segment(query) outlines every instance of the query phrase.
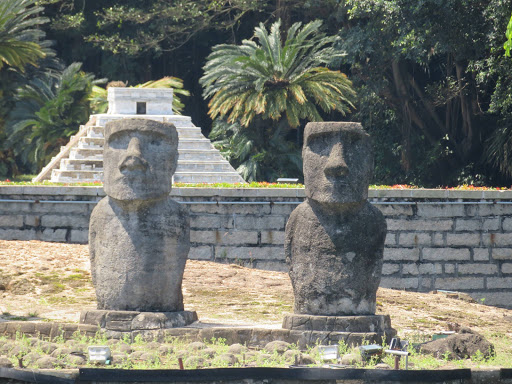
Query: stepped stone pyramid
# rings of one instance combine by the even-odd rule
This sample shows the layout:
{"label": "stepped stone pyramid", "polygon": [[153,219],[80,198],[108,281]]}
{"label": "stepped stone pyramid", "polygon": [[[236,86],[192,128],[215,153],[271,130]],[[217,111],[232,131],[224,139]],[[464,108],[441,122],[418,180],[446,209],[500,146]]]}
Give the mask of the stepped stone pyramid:
{"label": "stepped stone pyramid", "polygon": [[172,114],[172,103],[173,93],[171,89],[116,88],[111,86],[108,90],[108,113],[91,115],[89,120],[85,125],[81,126],[78,133],[70,138],[70,142],[55,156],[33,181],[70,182],[91,182],[103,180],[103,158],[104,128],[107,122],[118,119],[138,117],[173,123],[176,127],[179,137],[179,153],[177,169],[172,182],[195,183],[246,183],[243,179],[222,156],[220,153],[192,122],[190,117]]}

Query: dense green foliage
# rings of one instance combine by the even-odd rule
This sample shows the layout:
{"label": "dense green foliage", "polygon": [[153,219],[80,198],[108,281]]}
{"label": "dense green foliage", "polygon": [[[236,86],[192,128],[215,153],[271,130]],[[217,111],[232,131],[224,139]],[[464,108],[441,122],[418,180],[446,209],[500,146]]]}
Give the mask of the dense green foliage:
{"label": "dense green foliage", "polygon": [[214,120],[210,137],[247,181],[273,180],[283,176],[300,176],[302,167],[299,148],[294,134],[290,141],[290,129],[298,129],[302,121],[322,121],[321,111],[326,114],[336,110],[344,116],[353,106],[352,101],[355,95],[350,82],[343,73],[322,67],[339,55],[333,48],[334,36],[328,37],[320,31],[321,21],[314,21],[306,24],[294,23],[287,31],[286,38],[282,39],[281,21],[277,20],[268,32],[263,23],[255,28],[254,40],[244,40],[241,45],[225,44],[214,46],[204,68],[204,76],[199,80],[204,88],[204,98],[211,98],[209,114]]}
{"label": "dense green foliage", "polygon": [[45,33],[39,28],[49,20],[40,16],[43,8],[35,6],[35,0],[5,0],[0,3],[0,177],[25,171],[21,165],[20,159],[15,156],[13,149],[6,144],[7,135],[5,129],[5,123],[7,116],[14,107],[14,95],[18,87],[42,75],[48,70],[58,70],[62,67],[55,57],[55,53],[49,48],[50,42],[45,39]]}
{"label": "dense green foliage", "polygon": [[16,103],[7,120],[8,144],[23,162],[23,166],[31,172],[38,172],[51,158],[56,153],[61,145],[65,145],[70,135],[76,132],[80,124],[87,122],[90,112],[89,96],[94,82],[94,75],[86,74],[81,71],[81,64],[73,63],[56,76],[47,75],[41,78],[33,79],[19,89],[15,96]]}
{"label": "dense green foliage", "polygon": [[321,21],[317,20],[301,27],[301,23],[295,23],[288,29],[285,41],[281,40],[281,20],[272,24],[269,32],[262,23],[255,29],[254,36],[256,40],[244,40],[241,45],[225,44],[214,46],[204,68],[205,75],[199,80],[205,89],[204,98],[211,98],[209,105],[211,118],[227,116],[229,122],[239,121],[244,126],[248,127],[257,114],[264,120],[271,119],[277,121],[285,113],[289,125],[294,128],[299,127],[301,118],[311,121],[322,121],[318,108],[327,113],[334,109],[344,114],[353,106],[351,100],[354,96],[350,81],[339,71],[332,71],[322,66],[340,54],[331,46],[335,39],[320,32]]}
{"label": "dense green foliage", "polygon": [[391,160],[378,176],[383,181],[389,181],[384,173],[406,181],[426,185],[453,184],[459,182],[502,182],[506,179],[491,168],[485,158],[486,140],[496,129],[497,110],[492,104],[494,99],[502,107],[503,98],[497,94],[496,80],[507,81],[502,46],[506,21],[510,15],[511,1],[494,0],[489,2],[473,0],[423,0],[419,2],[372,0],[348,0],[341,14],[345,27],[340,30],[340,49],[346,51],[345,62],[351,66],[352,79],[359,88],[360,106],[357,117],[372,134],[388,147],[378,149],[381,154],[387,152],[387,159],[395,158],[395,166]]}
{"label": "dense green foliage", "polygon": [[43,8],[34,6],[33,1],[29,0],[3,0],[0,4],[0,70],[6,65],[24,71],[24,67],[28,64],[36,65],[37,60],[45,56],[45,54],[38,43],[38,39],[42,36],[42,32],[36,28],[48,20],[37,15],[44,9]]}
{"label": "dense green foliage", "polygon": [[[20,90],[36,81],[49,82],[48,77],[60,77],[66,64],[82,62],[84,71],[97,77],[127,82],[129,86],[169,76],[181,78],[191,95],[185,101],[184,114],[190,115],[207,135],[213,127],[212,135],[237,167],[249,178],[270,181],[279,176],[298,176],[301,131],[305,122],[312,119],[312,110],[297,101],[298,111],[281,103],[246,102],[241,99],[226,105],[212,82],[206,94],[217,109],[213,126],[208,114],[208,100],[203,100],[200,82],[207,56],[218,54],[216,46],[244,46],[258,27],[260,35],[277,40],[278,32],[272,33],[272,24],[281,18],[281,41],[296,21],[306,25],[317,18],[323,22],[319,34],[335,43],[330,62],[314,65],[346,73],[357,93],[355,109],[345,118],[361,122],[374,138],[376,151],[376,183],[408,183],[429,186],[469,183],[510,186],[512,178],[512,60],[508,55],[512,46],[512,0],[277,0],[200,0],[192,2],[180,0],[105,0],[100,2],[67,0],[3,0],[0,4],[0,86],[0,175],[24,172],[41,165],[27,161],[20,149],[30,137],[7,145],[5,120],[19,100]],[[41,54],[30,54],[13,44],[19,58],[15,61],[2,50],[9,24],[14,20],[28,32],[15,35],[33,49],[39,46]],[[253,79],[245,84],[247,97],[273,81],[260,76],[261,82]],[[321,118],[339,120],[344,118],[340,112],[325,113],[321,105],[313,102]],[[268,52],[261,48],[260,65],[272,57],[273,46]],[[61,62],[56,61],[44,34],[55,42],[54,49]],[[9,13],[6,4],[21,7],[17,14]],[[296,63],[307,55],[306,50],[297,53]],[[253,37],[250,44],[263,46],[259,38]],[[47,135],[42,141],[60,140]],[[242,69],[244,63],[239,61],[237,71]]]}
{"label": "dense green foliage", "polygon": [[510,52],[512,48],[512,15],[511,17],[507,27],[506,35],[506,39],[507,39],[504,45],[505,52],[505,56],[510,57]]}

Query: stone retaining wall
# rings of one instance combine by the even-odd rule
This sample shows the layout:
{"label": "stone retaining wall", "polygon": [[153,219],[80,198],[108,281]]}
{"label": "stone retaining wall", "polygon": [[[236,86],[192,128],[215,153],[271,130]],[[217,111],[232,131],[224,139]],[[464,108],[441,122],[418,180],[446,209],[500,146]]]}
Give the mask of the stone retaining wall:
{"label": "stone retaining wall", "polygon": [[[474,298],[488,304],[512,307],[512,191],[396,190],[371,190],[370,199],[386,216],[388,226],[382,282],[383,287],[421,291],[437,289],[467,292]],[[175,199],[189,206],[191,214],[191,259],[236,263],[262,269],[285,270],[283,245],[285,224],[290,213],[304,198],[303,189],[219,189],[175,188],[171,194]],[[34,240],[87,243],[89,216],[94,206],[104,195],[102,187],[54,187],[10,186],[0,188],[0,239]]]}

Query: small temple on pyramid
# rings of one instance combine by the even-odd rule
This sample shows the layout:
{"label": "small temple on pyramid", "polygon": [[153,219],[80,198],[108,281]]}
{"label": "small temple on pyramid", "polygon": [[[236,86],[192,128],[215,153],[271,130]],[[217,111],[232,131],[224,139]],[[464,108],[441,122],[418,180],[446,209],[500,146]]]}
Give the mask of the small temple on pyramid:
{"label": "small temple on pyramid", "polygon": [[172,108],[173,94],[172,88],[132,88],[110,87],[108,91],[108,113],[91,115],[88,122],[81,126],[77,134],[71,137],[69,143],[61,148],[60,152],[51,160],[33,180],[35,182],[46,181],[64,183],[103,181],[103,158],[104,128],[109,121],[127,118],[142,118],[173,123],[177,129],[179,137],[179,153],[177,169],[173,178],[173,183],[246,183],[243,179],[212,145],[209,139],[202,134],[200,127],[196,127],[191,121],[191,117],[173,114]]}

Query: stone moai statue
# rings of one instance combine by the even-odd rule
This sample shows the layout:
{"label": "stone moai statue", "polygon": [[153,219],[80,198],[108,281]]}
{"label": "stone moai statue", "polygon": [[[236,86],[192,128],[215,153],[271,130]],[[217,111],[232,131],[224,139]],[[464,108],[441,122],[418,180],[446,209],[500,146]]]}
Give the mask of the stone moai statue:
{"label": "stone moai statue", "polygon": [[169,198],[172,176],[177,167],[178,149],[178,135],[174,125],[145,119],[123,119],[110,122],[106,125],[104,151],[104,190],[108,196],[101,200],[92,212],[89,231],[89,244],[92,278],[96,291],[98,309],[127,311],[170,312],[183,310],[182,279],[190,246],[189,219],[187,211],[178,203]]}
{"label": "stone moai statue", "polygon": [[285,253],[295,297],[294,313],[298,314],[324,316],[374,315],[376,308],[376,292],[380,283],[384,244],[387,227],[382,213],[367,201],[369,184],[373,169],[373,158],[370,138],[359,123],[307,123],[304,135],[303,160],[306,200],[293,211],[286,226]]}

